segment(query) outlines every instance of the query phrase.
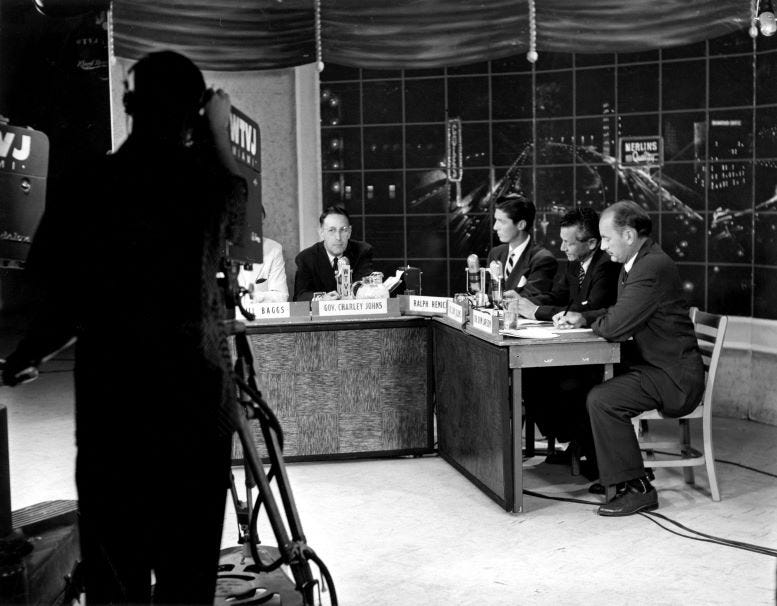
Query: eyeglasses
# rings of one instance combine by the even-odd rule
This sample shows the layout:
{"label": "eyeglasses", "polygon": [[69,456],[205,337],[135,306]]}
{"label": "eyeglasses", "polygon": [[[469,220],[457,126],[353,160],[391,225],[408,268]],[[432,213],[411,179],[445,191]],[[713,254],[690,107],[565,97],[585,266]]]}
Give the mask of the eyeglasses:
{"label": "eyeglasses", "polygon": [[349,234],[352,228],[350,225],[345,227],[336,228],[334,227],[327,228],[323,231],[329,236],[333,236],[339,233],[341,235]]}

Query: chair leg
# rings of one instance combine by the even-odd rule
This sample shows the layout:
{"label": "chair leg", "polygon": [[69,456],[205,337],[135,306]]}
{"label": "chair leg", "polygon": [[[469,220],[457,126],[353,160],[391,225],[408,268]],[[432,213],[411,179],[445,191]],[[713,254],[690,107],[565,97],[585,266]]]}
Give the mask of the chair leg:
{"label": "chair leg", "polygon": [[555,454],[556,450],[555,443],[555,437],[551,435],[550,436],[546,436],[547,440],[547,453],[548,455]]}
{"label": "chair leg", "polygon": [[717,481],[711,427],[711,420],[709,416],[704,418],[702,427],[703,431],[703,445],[705,460],[705,465],[709,481],[711,496],[713,501],[720,501],[721,499]]}
{"label": "chair leg", "polygon": [[525,455],[532,458],[535,454],[535,428],[533,419],[530,417],[524,416],[525,445]]}
{"label": "chair leg", "polygon": [[[691,456],[690,424],[687,419],[680,419],[679,422],[681,433],[681,451],[683,456]],[[683,473],[686,484],[693,485],[695,482],[694,468],[691,466],[683,467]]]}

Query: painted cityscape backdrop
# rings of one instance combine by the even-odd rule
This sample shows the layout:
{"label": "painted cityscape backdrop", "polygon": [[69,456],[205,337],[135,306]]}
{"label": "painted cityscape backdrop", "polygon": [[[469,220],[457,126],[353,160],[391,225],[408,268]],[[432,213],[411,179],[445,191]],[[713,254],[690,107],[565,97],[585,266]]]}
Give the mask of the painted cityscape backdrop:
{"label": "painted cityscape backdrop", "polygon": [[[678,263],[689,303],[710,311],[777,319],[777,40],[765,38],[752,41],[745,31],[683,47],[639,53],[594,55],[542,53],[534,67],[522,56],[446,69],[375,71],[328,64],[321,76],[321,107],[324,204],[343,204],[353,216],[354,237],[374,244],[379,268],[386,274],[407,263],[422,268],[424,294],[447,295],[463,289],[466,256],[474,252],[484,258],[496,241],[492,231],[493,190],[502,187],[524,191],[539,208],[534,235],[559,256],[558,220],[573,205],[588,206],[600,210],[618,199],[632,199],[645,207],[654,219],[654,236]],[[618,161],[619,138],[638,136],[663,137],[663,164],[657,168],[623,167]],[[446,119],[461,118],[463,176],[460,184],[449,182],[446,170]]]}

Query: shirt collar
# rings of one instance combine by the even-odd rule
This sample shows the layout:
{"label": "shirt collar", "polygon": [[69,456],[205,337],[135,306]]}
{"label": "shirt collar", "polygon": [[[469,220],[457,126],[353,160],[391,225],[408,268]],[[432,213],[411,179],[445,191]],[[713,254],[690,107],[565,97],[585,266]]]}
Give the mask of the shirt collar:
{"label": "shirt collar", "polygon": [[638,251],[634,253],[634,255],[629,258],[624,265],[624,271],[628,273],[631,269],[639,252],[639,249]]}
{"label": "shirt collar", "polygon": [[529,245],[532,236],[528,236],[526,240],[522,243],[509,250],[508,254],[508,258],[512,256],[517,261]]}

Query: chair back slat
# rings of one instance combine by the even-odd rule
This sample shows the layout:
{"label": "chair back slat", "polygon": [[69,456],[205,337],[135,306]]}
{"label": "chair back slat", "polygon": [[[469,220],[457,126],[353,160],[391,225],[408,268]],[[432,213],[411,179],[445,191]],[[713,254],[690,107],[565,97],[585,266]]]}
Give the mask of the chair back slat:
{"label": "chair back slat", "polygon": [[711,403],[717,368],[725,336],[728,320],[727,316],[707,313],[692,306],[690,313],[697,339],[702,355],[702,360],[707,374],[706,379],[704,400],[705,404]]}

